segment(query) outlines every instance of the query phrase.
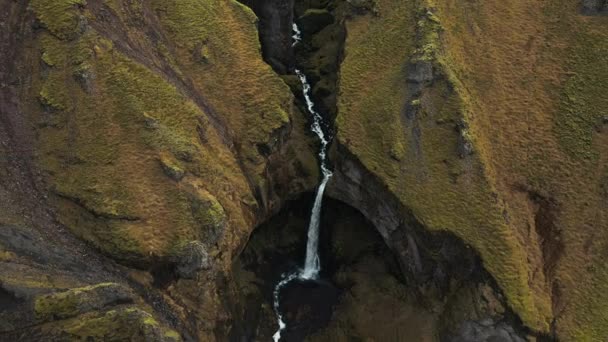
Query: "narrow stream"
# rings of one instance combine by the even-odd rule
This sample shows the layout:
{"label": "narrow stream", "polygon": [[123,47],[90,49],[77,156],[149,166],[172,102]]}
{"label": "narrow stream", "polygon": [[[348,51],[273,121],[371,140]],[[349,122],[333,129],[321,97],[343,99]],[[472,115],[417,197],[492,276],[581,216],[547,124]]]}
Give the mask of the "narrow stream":
{"label": "narrow stream", "polygon": [[[295,279],[312,280],[317,280],[321,268],[318,250],[319,238],[320,219],[323,197],[326,186],[333,174],[329,168],[327,157],[327,151],[330,140],[323,131],[322,127],[323,117],[315,109],[314,103],[311,96],[311,87],[306,77],[302,71],[296,68],[295,72],[301,82],[308,112],[312,117],[311,131],[316,134],[321,144],[318,154],[320,162],[320,167],[323,177],[317,190],[308,228],[306,256],[303,269],[289,273],[283,274],[282,278],[275,287],[273,295],[274,305],[274,309],[277,316],[279,328],[273,336],[275,342],[280,341],[282,331],[286,328],[286,324],[280,311],[280,293],[283,288]],[[301,32],[295,23],[293,26],[293,46],[296,46],[301,40]]]}

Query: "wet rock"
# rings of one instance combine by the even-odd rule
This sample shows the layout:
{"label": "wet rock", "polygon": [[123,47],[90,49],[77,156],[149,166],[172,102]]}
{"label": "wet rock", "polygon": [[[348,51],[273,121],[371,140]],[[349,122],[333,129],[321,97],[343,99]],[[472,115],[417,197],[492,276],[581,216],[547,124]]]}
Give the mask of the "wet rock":
{"label": "wet rock", "polygon": [[211,267],[211,259],[204,245],[198,241],[192,241],[183,248],[180,254],[176,268],[177,274],[182,278],[191,279],[195,278],[198,272],[204,270],[209,270]]}

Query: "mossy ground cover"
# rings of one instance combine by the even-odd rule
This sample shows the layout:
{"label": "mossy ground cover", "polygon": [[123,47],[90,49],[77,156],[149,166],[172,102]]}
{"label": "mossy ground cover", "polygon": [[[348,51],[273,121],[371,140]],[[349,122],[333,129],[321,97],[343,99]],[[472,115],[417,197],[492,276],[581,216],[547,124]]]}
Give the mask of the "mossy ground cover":
{"label": "mossy ground cover", "polygon": [[75,35],[79,25],[80,20],[78,11],[74,11],[74,7],[83,6],[86,4],[86,0],[35,0],[30,3],[31,8],[38,14],[37,16],[43,25],[48,28],[50,32],[60,38],[67,38]]}
{"label": "mossy ground cover", "polygon": [[[378,1],[379,17],[358,18],[348,24],[349,34],[342,74],[339,124],[339,139],[388,185],[428,228],[452,230],[481,253],[485,266],[496,279],[506,295],[510,305],[531,328],[548,333],[551,320],[557,317],[555,328],[559,337],[568,340],[602,340],[606,338],[606,266],[601,260],[607,242],[601,237],[606,227],[605,198],[601,198],[601,177],[606,168],[605,128],[601,127],[605,110],[606,76],[606,18],[580,16],[575,3],[566,1],[547,3],[484,1],[464,3],[459,1],[418,3],[432,10],[440,26],[440,34],[437,41],[423,29],[409,38],[390,36],[391,27],[400,23],[391,17],[397,7],[410,7],[409,13],[416,13],[411,4],[387,1]],[[403,66],[416,49],[436,41],[436,65],[449,82],[449,92],[441,91],[443,81],[436,82],[421,96],[417,120],[401,121],[401,112],[406,92],[394,91],[394,87],[404,88]],[[539,208],[535,196],[554,202],[552,224],[558,236],[542,236],[533,228],[538,224]],[[463,160],[456,157],[457,134],[453,128],[460,119],[467,124],[466,137],[473,143],[475,154]],[[542,252],[547,244],[563,244],[564,248],[558,259],[550,260]],[[391,43],[382,45],[399,50],[377,47],[369,41],[382,41],[388,38]],[[405,13],[401,18],[402,32],[406,32]],[[546,266],[556,268],[549,274],[541,269]],[[413,153],[414,146],[420,146],[420,151]]]}
{"label": "mossy ground cover", "polygon": [[[471,120],[472,130],[483,158],[501,196],[507,203],[512,224],[527,247],[528,265],[538,294],[544,281],[546,288],[558,288],[558,292],[553,291],[553,315],[557,317],[556,327],[558,335],[565,340],[603,340],[608,336],[606,317],[605,263],[599,261],[606,242],[601,233],[606,230],[605,201],[598,193],[601,174],[606,168],[606,148],[602,146],[601,119],[605,112],[605,97],[600,95],[608,90],[603,75],[606,68],[606,19],[580,16],[576,2],[558,1],[544,4],[532,4],[528,2],[486,2],[464,6],[459,2],[445,2],[440,15],[447,25],[444,45],[452,68],[459,76],[471,97],[471,103],[475,117]],[[523,188],[557,202],[554,224],[565,247],[554,275],[545,275],[534,271],[543,260],[538,248],[546,237],[538,236],[526,227],[534,226],[535,207],[518,189]]]}
{"label": "mossy ground cover", "polygon": [[247,166],[260,173],[259,167],[262,162],[257,146],[268,144],[272,133],[289,123],[292,109],[292,96],[286,84],[272,72],[271,68],[262,60],[259,40],[255,27],[256,18],[252,11],[236,1],[189,1],[154,1],[153,6],[160,14],[161,22],[175,40],[176,49],[183,69],[209,101],[211,105],[227,122],[234,131],[234,136]]}
{"label": "mossy ground cover", "polygon": [[121,307],[103,312],[95,312],[82,315],[75,318],[55,323],[42,326],[42,330],[49,336],[60,336],[65,339],[74,340],[99,341],[148,341],[152,340],[157,341],[181,341],[179,334],[173,330],[169,329],[162,325],[149,313],[137,307],[131,306]]}
{"label": "mossy ground cover", "polygon": [[[549,332],[551,320],[558,316],[556,328],[559,336],[568,339],[596,340],[605,338],[604,265],[598,261],[606,241],[599,237],[606,225],[598,190],[605,168],[605,149],[600,142],[605,105],[603,74],[605,59],[605,18],[586,18],[579,15],[575,4],[560,2],[542,5],[525,2],[398,2],[385,0],[377,3],[378,16],[358,17],[347,23],[348,37],[340,84],[338,139],[387,184],[428,228],[453,231],[477,250],[507,296],[509,304],[532,329]],[[403,115],[406,104],[405,67],[412,55],[431,57],[442,76],[417,99],[417,118],[408,121]],[[559,237],[540,236],[534,228],[539,211],[534,195],[555,202],[553,226]],[[543,245],[565,243],[565,249],[557,260],[545,260]],[[473,144],[474,154],[464,159],[458,158],[459,133]],[[420,5],[433,11],[432,25],[418,24]],[[557,271],[545,274],[541,268],[557,262]],[[428,29],[439,27],[438,37]]]}
{"label": "mossy ground cover", "polygon": [[126,288],[118,284],[112,283],[104,283],[80,288],[71,289],[67,291],[39,296],[35,301],[34,308],[37,319],[41,321],[57,320],[70,318],[86,312],[102,309],[107,306],[122,304],[133,300],[133,294]]}
{"label": "mossy ground cover", "polygon": [[[187,241],[206,237],[200,222],[215,222],[220,207],[227,217],[225,240],[234,247],[234,241],[243,238],[250,225],[245,218],[243,201],[252,209],[256,206],[246,176],[237,159],[241,157],[225,142],[237,136],[240,151],[259,173],[265,170],[256,145],[270,142],[273,131],[288,123],[292,96],[287,87],[261,59],[254,24],[255,18],[249,10],[235,2],[222,2],[212,5],[205,2],[177,3],[164,2],[152,4],[167,24],[168,35],[175,38],[179,52],[168,61],[149,49],[154,45],[127,23],[130,44],[143,48],[139,58],[120,48],[124,42],[115,42],[103,36],[107,29],[81,28],[66,24],[60,27],[74,34],[55,34],[55,24],[45,24],[50,29],[39,34],[38,45],[29,56],[33,74],[41,76],[33,81],[31,98],[39,98],[39,103],[28,101],[34,120],[39,124],[39,164],[48,175],[53,191],[57,194],[61,220],[84,238],[118,259],[140,262],[150,256],[168,256]],[[195,77],[196,86],[212,104],[214,114],[210,112],[180,86],[191,81],[169,78],[151,66],[164,64],[202,75]],[[194,60],[190,44],[210,44],[210,67]],[[97,19],[88,7],[66,6],[64,16]],[[54,16],[55,6],[48,7],[45,1],[31,7],[42,22]],[[121,18],[129,18],[130,7],[120,2],[108,2],[109,8]],[[164,173],[162,160],[171,160],[171,165],[181,171],[177,181]],[[208,219],[203,209],[193,205],[203,190],[206,195],[202,202],[212,199]],[[225,136],[212,121],[217,115],[228,120],[230,136]],[[171,25],[171,20],[187,25],[179,30]],[[173,54],[175,46],[164,50],[166,54]],[[161,42],[163,46],[171,46],[170,41]],[[174,75],[183,75],[180,69]],[[242,59],[231,60],[234,55]]]}

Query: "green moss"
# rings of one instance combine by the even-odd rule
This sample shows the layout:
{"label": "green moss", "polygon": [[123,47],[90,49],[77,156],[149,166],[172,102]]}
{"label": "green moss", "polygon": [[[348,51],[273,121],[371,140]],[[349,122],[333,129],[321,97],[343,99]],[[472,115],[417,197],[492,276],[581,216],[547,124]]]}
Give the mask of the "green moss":
{"label": "green moss", "polygon": [[75,296],[69,296],[65,295],[58,298],[55,296],[50,296],[38,298],[35,303],[35,309],[36,315],[39,320],[47,320],[55,316],[63,318],[74,316],[79,313],[78,307],[78,302]]}
{"label": "green moss", "polygon": [[[246,236],[250,227],[243,214],[242,198],[257,206],[248,183],[259,184],[267,172],[267,160],[258,147],[278,148],[278,132],[288,132],[294,97],[285,84],[263,60],[253,12],[236,1],[126,1],[106,0],[105,6],[138,51],[134,54],[125,53],[121,44],[115,44],[112,39],[124,39],[113,35],[109,37],[95,25],[85,27],[85,20],[97,20],[98,6],[91,6],[80,13],[82,2],[36,0],[30,5],[48,31],[37,31],[38,40],[34,44],[42,61],[30,61],[33,72],[31,97],[38,97],[43,106],[31,104],[27,111],[36,124],[37,148],[36,163],[46,177],[60,220],[82,238],[118,260],[143,264],[153,256],[170,257],[175,245],[233,225],[235,236]],[[193,205],[192,184],[206,191],[214,199]],[[161,34],[152,40],[143,27],[151,19]],[[179,175],[180,182],[173,181],[164,175],[158,161]],[[145,17],[137,18],[145,8]]]}
{"label": "green moss", "polygon": [[163,335],[165,339],[175,341],[181,341],[181,337],[176,331],[172,330],[168,330]]}
{"label": "green moss", "polygon": [[64,111],[70,108],[70,102],[69,96],[66,89],[62,87],[63,79],[61,74],[56,74],[52,73],[47,80],[43,86],[39,94],[40,101],[43,105],[48,107],[53,110]]}
{"label": "green moss", "polygon": [[[157,159],[162,159],[182,175],[187,171],[200,176],[208,177],[210,183],[219,188],[226,183],[238,185],[241,181],[234,179],[238,166],[220,144],[201,109],[166,80],[114,50],[113,44],[90,31],[75,41],[67,43],[48,35],[42,35],[41,42],[44,58],[53,65],[46,78],[42,80],[40,93],[44,103],[55,111],[54,121],[59,123],[40,130],[40,164],[52,176],[53,190],[63,198],[85,208],[93,217],[85,213],[78,220],[75,206],[63,204],[62,221],[109,254],[122,258],[149,254],[150,249],[159,254],[166,254],[172,238],[163,235],[187,235],[195,230],[196,224],[191,220],[185,220],[189,211],[170,210],[168,215],[164,213],[165,208],[180,206],[171,199],[173,191],[159,170]],[[87,72],[98,96],[91,97],[73,75]],[[149,232],[137,228],[139,218],[150,219],[147,227],[158,232],[155,238],[141,236]],[[205,131],[206,146],[202,146],[199,133]],[[67,126],[78,127],[77,131],[69,131]],[[148,128],[152,117],[155,127]],[[187,166],[178,165],[186,160]],[[172,229],[159,229],[170,225]]]}
{"label": "green moss", "polygon": [[[275,131],[289,123],[292,104],[292,96],[287,86],[261,59],[261,49],[255,26],[257,19],[251,10],[234,0],[226,1],[159,1],[152,1],[152,5],[160,14],[161,22],[177,44],[182,63],[182,67],[204,91],[211,103],[228,125],[233,129],[240,142],[239,146],[247,166],[257,169],[262,161],[257,148],[257,144],[267,144]],[[223,100],[230,95],[231,101]]]}
{"label": "green moss", "polygon": [[[445,230],[454,233],[479,252],[486,268],[495,278],[503,290],[510,305],[530,327],[543,331],[548,330],[551,309],[547,294],[537,296],[529,284],[525,250],[503,216],[505,205],[497,199],[497,192],[478,155],[473,155],[464,159],[459,157],[458,148],[462,138],[456,127],[457,122],[468,119],[469,105],[465,90],[449,69],[448,59],[441,55],[440,34],[442,29],[439,19],[428,6],[417,7],[413,2],[378,1],[379,16],[358,17],[346,25],[349,31],[344,62],[341,70],[338,127],[338,140],[358,157],[367,168],[378,176],[424,226],[431,230]],[[448,80],[439,80],[423,92],[419,103],[412,103],[419,107],[418,115],[410,119],[404,118],[403,112],[408,100],[407,95],[399,85],[406,84],[404,66],[413,60],[434,61],[435,67],[448,76]],[[475,144],[474,135],[464,130],[465,137]]]}
{"label": "green moss", "polygon": [[13,252],[7,251],[0,249],[0,262],[9,262],[15,259],[16,257],[16,256]]}
{"label": "green moss", "polygon": [[180,181],[184,176],[185,172],[177,160],[169,155],[161,154],[160,160],[161,166],[166,175],[176,181]]}
{"label": "green moss", "polygon": [[137,307],[129,307],[112,310],[102,313],[94,313],[83,315],[55,326],[46,329],[65,337],[76,340],[99,341],[123,341],[136,339],[144,341],[163,341],[166,333],[169,333],[168,339],[173,341],[182,339],[171,334],[169,329],[164,331],[162,326],[155,320],[153,316]]}
{"label": "green moss", "polygon": [[226,213],[223,207],[214,196],[205,191],[199,191],[197,194],[192,196],[191,203],[192,214],[194,221],[198,224],[200,231],[200,235],[203,241],[216,240],[214,237],[221,233],[223,230],[227,221]]}
{"label": "green moss", "polygon": [[143,324],[156,327],[160,325],[159,324],[154,317],[150,316],[145,316],[143,320]]}
{"label": "green moss", "polygon": [[132,300],[130,292],[126,288],[114,283],[103,283],[95,285],[81,288],[73,289],[63,292],[44,295],[36,298],[34,308],[37,320],[44,321],[70,318],[89,311],[100,309],[106,306]]}
{"label": "green moss", "polygon": [[87,2],[84,0],[34,0],[30,2],[30,6],[34,11],[38,19],[57,37],[63,39],[74,37],[74,34],[83,18],[79,15],[78,6],[84,6]]}
{"label": "green moss", "polygon": [[571,57],[569,68],[571,72],[564,86],[560,109],[555,117],[555,126],[556,132],[564,149],[572,156],[579,159],[595,160],[598,156],[598,152],[593,149],[593,138],[596,130],[601,124],[602,118],[608,116],[608,99],[606,95],[608,91],[608,44],[605,35],[591,32],[582,32],[569,53]]}
{"label": "green moss", "polygon": [[415,51],[415,59],[418,60],[431,62],[436,60],[439,53],[440,41],[440,33],[442,29],[439,18],[434,14],[432,9],[428,6],[421,6],[418,8],[416,28],[418,37],[417,48]]}

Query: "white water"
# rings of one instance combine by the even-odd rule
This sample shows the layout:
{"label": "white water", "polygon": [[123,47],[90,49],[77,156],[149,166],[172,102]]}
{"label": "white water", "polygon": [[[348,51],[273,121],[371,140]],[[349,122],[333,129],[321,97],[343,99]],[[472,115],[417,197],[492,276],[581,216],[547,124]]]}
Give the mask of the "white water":
{"label": "white water", "polygon": [[323,178],[318,188],[313,207],[309,224],[306,257],[303,271],[301,272],[300,277],[304,279],[317,279],[320,269],[320,262],[318,252],[318,244],[320,216],[324,191],[327,183],[333,174],[329,169],[327,163],[327,149],[329,142],[324,133],[321,126],[322,121],[322,117],[319,113],[315,111],[313,102],[310,95],[311,88],[305,76],[300,70],[296,69],[296,72],[303,86],[303,94],[307,104],[307,108],[313,119],[311,130],[318,136],[321,146],[319,153],[320,165]]}
{"label": "white water", "polygon": [[[315,110],[311,95],[311,87],[307,80],[306,76],[299,69],[295,69],[295,72],[301,82],[308,112],[312,117],[311,131],[315,133],[320,141],[321,145],[318,155],[320,160],[320,166],[323,177],[317,190],[309,224],[307,239],[306,257],[303,269],[283,276],[281,281],[275,286],[274,293],[274,309],[278,319],[279,328],[276,332],[273,337],[274,342],[278,342],[281,337],[281,332],[287,327],[280,312],[280,293],[283,288],[292,281],[297,278],[308,280],[313,280],[318,279],[320,270],[320,260],[318,252],[320,220],[323,196],[327,184],[333,174],[329,169],[327,158],[327,150],[330,140],[326,137],[321,125],[323,120],[322,116]],[[297,45],[301,40],[301,32],[295,23],[293,26],[293,46]]]}
{"label": "white water", "polygon": [[273,294],[273,298],[274,302],[273,301],[274,310],[278,320],[279,328],[275,333],[273,337],[274,342],[278,342],[281,337],[281,332],[286,328],[286,324],[283,320],[283,317],[280,311],[280,293],[283,287],[290,283],[291,281],[295,279],[299,276],[299,272],[294,272],[290,274],[283,275],[282,280],[275,286]]}
{"label": "white water", "polygon": [[292,27],[292,31],[293,33],[292,37],[293,41],[292,46],[296,46],[301,40],[301,31],[300,31],[298,26],[294,23]]}

